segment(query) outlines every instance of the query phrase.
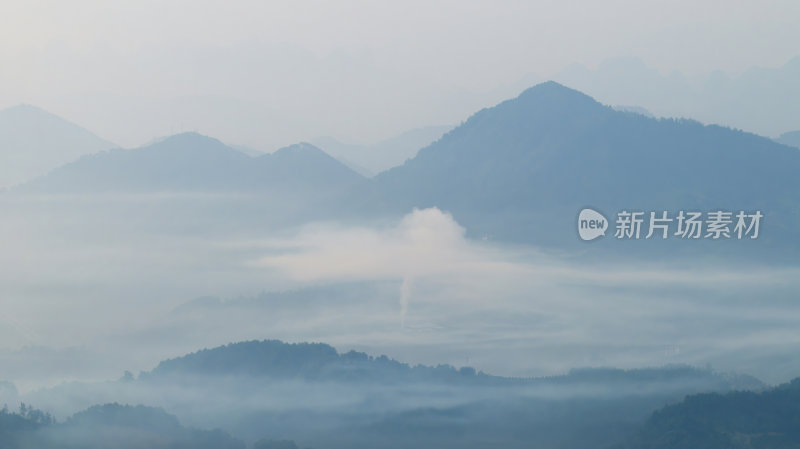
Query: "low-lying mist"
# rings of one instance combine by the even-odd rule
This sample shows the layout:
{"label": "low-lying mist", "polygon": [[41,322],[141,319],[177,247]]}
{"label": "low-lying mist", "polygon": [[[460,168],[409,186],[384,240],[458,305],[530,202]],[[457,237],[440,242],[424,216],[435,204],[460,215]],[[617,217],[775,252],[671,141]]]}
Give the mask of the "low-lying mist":
{"label": "low-lying mist", "polygon": [[163,359],[234,341],[268,338],[294,342],[319,340],[344,351],[353,349],[392,357],[408,363],[467,365],[492,374],[523,377],[560,374],[579,366],[610,366],[626,368],[682,363],[753,374],[769,382],[785,381],[800,372],[800,362],[787,355],[795,353],[800,339],[795,329],[800,309],[794,300],[798,280],[796,268],[755,268],[741,265],[614,258],[604,262],[581,263],[579,255],[549,254],[533,248],[507,247],[497,242],[466,239],[464,229],[447,213],[434,208],[410,211],[404,216],[352,225],[342,221],[304,224],[302,218],[291,218],[294,205],[277,199],[216,195],[159,195],[31,196],[3,194],[0,221],[0,287],[4,313],[0,317],[0,378],[12,381],[22,393],[72,380],[116,380],[125,371],[147,371]]}

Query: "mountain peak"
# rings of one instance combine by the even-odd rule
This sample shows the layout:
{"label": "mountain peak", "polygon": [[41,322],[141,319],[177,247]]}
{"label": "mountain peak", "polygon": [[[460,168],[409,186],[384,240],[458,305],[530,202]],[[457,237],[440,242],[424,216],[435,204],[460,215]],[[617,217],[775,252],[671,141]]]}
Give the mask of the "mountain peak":
{"label": "mountain peak", "polygon": [[22,103],[0,110],[0,119],[5,122],[12,121],[16,127],[37,127],[48,126],[52,127],[80,129],[84,133],[91,133],[70,121],[56,114],[37,106],[25,103]]}
{"label": "mountain peak", "polygon": [[531,87],[521,93],[516,100],[540,102],[549,106],[564,105],[573,105],[582,103],[588,105],[601,105],[591,97],[577,90],[568,87],[554,81],[547,81]]}
{"label": "mountain peak", "polygon": [[329,157],[329,155],[319,148],[307,142],[301,142],[278,149],[272,154],[276,156],[282,156],[290,153],[295,154],[316,155],[314,156],[323,155]]}
{"label": "mountain peak", "polygon": [[181,157],[194,157],[203,156],[215,158],[227,155],[235,155],[236,158],[245,159],[250,157],[243,153],[226,145],[218,139],[200,134],[196,132],[187,132],[169,136],[154,142],[140,149],[146,152],[155,152],[172,154]]}
{"label": "mountain peak", "polygon": [[23,103],[3,109],[0,113],[19,114],[32,114],[53,115],[53,114],[39,107],[29,104]]}
{"label": "mountain peak", "polygon": [[292,167],[291,171],[295,173],[295,177],[305,177],[310,182],[314,179],[325,179],[333,176],[347,183],[359,182],[363,177],[321,149],[307,142],[301,142],[279,149],[271,154],[264,155],[259,159],[267,159],[280,164],[285,167]]}
{"label": "mountain peak", "polygon": [[159,144],[180,145],[199,145],[197,144],[208,145],[210,144],[224,146],[222,142],[215,138],[204,135],[197,132],[184,132],[182,133],[176,134],[165,137],[155,142],[150,146]]}
{"label": "mountain peak", "polygon": [[[776,214],[795,199],[778,192],[797,192],[783,186],[799,186],[795,174],[800,164],[800,153],[761,137],[717,126],[705,126],[690,120],[658,119],[614,110],[579,92],[554,82],[546,82],[528,89],[518,97],[480,111],[406,163],[374,177],[383,202],[399,210],[435,206],[448,211],[473,235],[490,235],[494,238],[560,248],[579,248],[574,229],[562,224],[588,203],[608,212],[632,207],[668,210],[684,207],[711,208],[727,207]],[[756,186],[736,181],[757,176]],[[798,240],[787,233],[780,237],[797,244]],[[773,243],[764,239],[760,252]],[[779,224],[788,230],[793,227],[787,221]]]}

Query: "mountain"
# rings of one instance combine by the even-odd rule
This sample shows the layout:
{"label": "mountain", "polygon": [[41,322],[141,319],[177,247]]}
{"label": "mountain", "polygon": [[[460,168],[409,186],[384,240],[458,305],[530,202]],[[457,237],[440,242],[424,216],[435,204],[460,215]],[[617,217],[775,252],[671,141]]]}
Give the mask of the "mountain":
{"label": "mountain", "polygon": [[[576,236],[576,216],[584,206],[604,212],[613,225],[617,211],[666,211],[691,210],[761,211],[766,215],[759,239],[748,243],[750,248],[762,247],[779,248],[799,244],[795,230],[800,224],[800,177],[800,152],[757,135],[685,119],[657,119],[608,107],[584,94],[552,81],[532,87],[516,98],[479,112],[402,165],[377,175],[375,204],[392,212],[435,206],[450,211],[472,236],[528,243],[557,248],[588,248]],[[608,247],[615,239],[606,237],[591,247]],[[710,246],[710,242],[691,242],[697,248]],[[685,249],[688,241],[678,242]]]}
{"label": "mountain", "polygon": [[[763,384],[750,376],[727,375],[685,366],[636,369],[588,368],[546,378],[510,378],[481,373],[470,367],[408,365],[384,356],[376,357],[353,351],[341,353],[324,343],[286,343],[275,340],[236,342],[163,361],[149,373],[141,373],[137,380],[124,384],[132,397],[158,397],[163,404],[177,400],[181,407],[170,409],[179,414],[215,406],[217,421],[198,423],[203,427],[219,426],[238,438],[255,440],[269,434],[271,438],[292,439],[305,446],[334,448],[407,447],[433,448],[530,447],[569,447],[578,449],[600,447],[621,441],[642,425],[652,412],[667,403],[676,403],[691,393],[763,388]],[[58,390],[69,386],[51,390],[58,401]],[[64,391],[64,395],[75,395],[74,391]]]}
{"label": "mountain", "polygon": [[324,382],[375,382],[385,384],[426,382],[476,386],[517,386],[546,385],[551,387],[590,384],[620,387],[641,386],[660,386],[663,394],[678,386],[679,390],[692,389],[697,391],[762,388],[763,384],[753,377],[742,375],[724,375],[683,365],[627,370],[608,368],[593,368],[575,369],[564,375],[541,378],[510,378],[486,374],[469,367],[456,368],[447,364],[434,366],[417,365],[413,366],[391,359],[384,355],[375,357],[358,351],[338,353],[335,348],[323,343],[287,343],[277,340],[253,341],[228,344],[163,361],[150,372],[141,374],[143,380],[178,379],[194,376],[244,376]]}
{"label": "mountain", "polygon": [[[686,366],[670,366],[636,369],[586,368],[551,377],[515,378],[485,374],[468,367],[410,365],[382,356],[373,356],[357,351],[340,352],[325,343],[287,343],[277,340],[238,342],[199,351],[163,361],[149,372],[141,372],[136,380],[128,373],[116,382],[69,382],[27,394],[23,399],[66,417],[95,403],[156,403],[194,428],[219,428],[236,438],[259,442],[256,447],[286,447],[288,439],[303,447],[324,447],[332,449],[417,447],[422,448],[545,447],[596,448],[622,441],[643,425],[652,412],[666,405],[680,402],[687,394],[763,389],[764,385],[750,376],[725,374]],[[67,420],[64,427],[104,432],[110,428],[143,429],[143,435],[155,434],[185,442],[191,435],[162,410],[111,405],[94,407]]]}
{"label": "mountain", "polygon": [[472,368],[459,370],[451,366],[441,365],[436,367],[412,366],[395,361],[385,356],[375,357],[355,351],[340,354],[331,346],[321,343],[286,343],[275,340],[241,342],[204,350],[173,359],[163,361],[149,373],[144,373],[144,379],[179,378],[189,376],[225,376],[238,375],[262,377],[277,379],[296,379],[310,381],[373,381],[384,383],[424,381],[477,382],[503,381],[503,379],[475,372]]}
{"label": "mountain", "polygon": [[794,131],[784,133],[777,138],[776,141],[783,144],[795,147],[800,148],[800,130]]}
{"label": "mountain", "polygon": [[429,126],[410,130],[392,138],[370,145],[363,145],[343,143],[331,137],[322,137],[314,140],[313,143],[358,172],[369,177],[393,167],[400,165],[408,159],[413,158],[420,149],[435,141],[452,128],[452,126]]}
{"label": "mountain", "polygon": [[730,448],[747,449],[763,448],[778,449],[800,448],[800,377],[789,383],[761,392],[729,392],[724,394],[710,393],[689,396],[679,403],[655,411],[636,436],[618,448],[633,449],[726,449]]}
{"label": "mountain", "polygon": [[350,188],[363,181],[362,177],[314,146],[302,143],[283,148],[274,153],[253,157],[236,150],[215,139],[194,133],[185,133],[170,137],[147,146],[133,150],[117,149],[83,157],[21,187],[19,191],[61,193],[69,192],[92,193],[125,192],[208,192],[212,193],[239,192],[303,195],[313,193],[328,193]]}
{"label": "mountain", "polygon": [[85,155],[117,147],[116,145],[100,138],[88,131],[62,118],[36,107],[28,105],[20,105],[0,111],[0,158],[3,162],[0,166],[0,188],[12,186],[45,174],[59,166]]}

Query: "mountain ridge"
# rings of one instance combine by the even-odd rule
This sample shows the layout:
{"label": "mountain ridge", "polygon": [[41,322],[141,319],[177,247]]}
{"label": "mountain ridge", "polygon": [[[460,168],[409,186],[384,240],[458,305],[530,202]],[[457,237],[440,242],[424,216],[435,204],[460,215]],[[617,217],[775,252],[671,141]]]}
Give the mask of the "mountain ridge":
{"label": "mountain ridge", "polygon": [[83,157],[21,187],[20,192],[44,192],[49,193],[80,192],[85,193],[187,191],[208,192],[315,191],[344,189],[361,182],[362,177],[320,150],[308,144],[300,144],[284,148],[273,154],[250,156],[226,145],[217,139],[192,132],[174,135],[149,145],[135,149],[117,149]]}
{"label": "mountain ridge", "polygon": [[140,380],[146,381],[189,376],[250,376],[277,379],[296,379],[308,381],[326,381],[396,383],[425,381],[493,386],[552,385],[570,385],[599,383],[611,385],[622,385],[626,383],[647,384],[694,382],[716,388],[760,389],[765,385],[753,376],[718,373],[685,365],[669,365],[661,367],[629,369],[609,368],[578,368],[564,374],[544,377],[507,377],[488,374],[469,366],[457,367],[447,364],[433,366],[403,363],[383,355],[375,356],[352,350],[341,353],[328,344],[317,342],[286,343],[280,340],[249,340],[205,349],[161,361],[152,371],[140,374]]}

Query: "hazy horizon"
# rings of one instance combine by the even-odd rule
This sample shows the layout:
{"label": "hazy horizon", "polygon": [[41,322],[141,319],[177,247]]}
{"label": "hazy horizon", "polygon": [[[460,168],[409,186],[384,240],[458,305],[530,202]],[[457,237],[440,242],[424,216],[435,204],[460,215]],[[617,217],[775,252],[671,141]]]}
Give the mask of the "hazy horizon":
{"label": "hazy horizon", "polygon": [[[479,2],[445,2],[406,4],[357,2],[296,2],[289,4],[254,2],[117,2],[112,9],[95,0],[72,3],[48,1],[36,3],[11,3],[3,6],[0,54],[5,69],[0,76],[0,109],[26,102],[60,115],[123,147],[137,147],[159,137],[185,131],[195,131],[263,151],[328,135],[347,143],[370,144],[422,126],[458,124],[474,111],[514,96],[539,81],[560,78],[577,64],[596,71],[609,61],[635,57],[667,80],[679,72],[690,86],[701,86],[720,71],[734,78],[754,67],[779,68],[800,54],[794,43],[800,40],[793,18],[800,16],[800,6],[792,1],[722,4],[681,1],[652,5],[626,1],[570,6],[555,2],[500,2],[487,9]],[[685,116],[726,124],[774,137],[776,130],[698,112],[686,105]],[[632,96],[598,90],[587,94],[618,105]],[[680,109],[665,107],[655,113],[680,114]],[[638,104],[659,110],[659,104]]]}

